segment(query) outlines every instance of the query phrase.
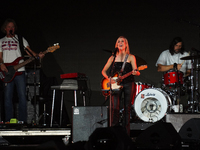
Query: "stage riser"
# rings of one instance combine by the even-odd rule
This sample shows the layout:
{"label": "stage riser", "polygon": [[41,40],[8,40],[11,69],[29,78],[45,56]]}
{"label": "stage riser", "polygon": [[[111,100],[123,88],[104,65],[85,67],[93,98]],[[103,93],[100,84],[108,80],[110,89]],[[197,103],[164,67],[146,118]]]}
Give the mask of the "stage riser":
{"label": "stage riser", "polygon": [[166,117],[166,122],[172,123],[172,124],[176,130],[178,133],[180,129],[188,120],[189,120],[193,118],[200,118],[200,114],[167,114]]}

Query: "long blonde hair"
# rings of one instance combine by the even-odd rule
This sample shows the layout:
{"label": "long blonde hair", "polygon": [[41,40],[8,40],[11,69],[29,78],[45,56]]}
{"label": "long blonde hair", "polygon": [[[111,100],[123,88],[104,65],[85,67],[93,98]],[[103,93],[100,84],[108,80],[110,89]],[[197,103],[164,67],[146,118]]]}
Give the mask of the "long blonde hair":
{"label": "long blonde hair", "polygon": [[126,46],[125,50],[127,54],[130,54],[129,46],[127,38],[123,37],[125,36],[120,36],[117,40],[115,46],[116,49],[118,46],[118,41],[121,37],[122,38],[125,40]]}

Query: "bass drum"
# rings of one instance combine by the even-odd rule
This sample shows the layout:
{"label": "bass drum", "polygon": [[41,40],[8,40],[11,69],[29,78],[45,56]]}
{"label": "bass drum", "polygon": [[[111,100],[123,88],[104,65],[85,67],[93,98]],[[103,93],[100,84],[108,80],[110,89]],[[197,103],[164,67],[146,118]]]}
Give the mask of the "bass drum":
{"label": "bass drum", "polygon": [[171,100],[167,93],[162,90],[163,89],[157,88],[149,88],[151,89],[146,89],[142,91],[136,96],[134,104],[134,109],[136,113],[137,116],[142,120],[146,122],[156,122],[163,118],[170,107],[171,105]]}

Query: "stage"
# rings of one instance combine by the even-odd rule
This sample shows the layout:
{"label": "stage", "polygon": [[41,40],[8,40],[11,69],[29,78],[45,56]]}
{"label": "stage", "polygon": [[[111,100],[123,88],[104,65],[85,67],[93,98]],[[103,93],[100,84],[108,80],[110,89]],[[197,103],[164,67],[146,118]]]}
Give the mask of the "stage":
{"label": "stage", "polygon": [[0,147],[9,149],[16,148],[20,149],[27,148],[33,148],[42,147],[40,146],[49,142],[52,143],[61,143],[58,145],[61,145],[63,147],[69,143],[69,140],[71,136],[71,129],[70,127],[66,128],[53,128],[41,127],[33,126],[35,127],[24,126],[21,124],[10,124],[4,125],[6,124],[1,124],[0,133]]}
{"label": "stage", "polygon": [[[95,133],[96,129],[93,133],[89,133],[88,134],[89,130],[84,130],[83,128],[86,124],[90,129],[90,125],[86,121],[84,124],[84,118],[83,121],[80,125],[79,130],[76,124],[75,127],[71,126],[59,128],[60,127],[53,127],[29,126],[31,125],[26,126],[22,124],[0,124],[0,147],[10,149],[14,148],[18,149],[23,148],[30,148],[34,149],[42,147],[59,147],[64,148],[71,147],[78,143],[83,146],[90,141],[89,137],[93,134],[93,137],[98,138],[98,132]],[[161,143],[157,143],[159,148],[159,146],[167,145],[167,144],[172,142],[171,140],[182,142],[182,149],[192,148],[190,144],[191,142],[193,147],[199,143],[200,139],[198,138],[200,126],[195,126],[199,124],[200,118],[200,114],[176,114],[166,114],[163,120],[155,123],[143,122],[132,122],[130,125],[131,132],[130,139],[132,140],[131,144],[133,144],[134,149],[141,149],[140,144],[138,147],[138,143],[142,142],[145,146],[145,142],[148,146],[153,147],[151,146],[155,144],[151,144],[148,142],[156,139],[151,136],[157,134],[156,138],[160,138]],[[107,136],[103,132],[107,132],[108,129],[111,135],[119,135],[119,139],[129,139],[128,135],[124,134],[123,132],[119,133],[114,133],[121,130],[121,128],[116,128],[110,131],[109,127],[102,127],[106,130],[103,129],[102,136]],[[76,139],[73,139],[73,128],[77,128],[75,129],[82,134],[78,134],[78,136],[86,138],[79,141]],[[186,137],[182,138],[183,133],[188,134],[186,130],[180,133],[181,128],[186,127],[194,129],[190,131],[190,137]],[[183,143],[187,138],[188,143]],[[190,120],[193,120],[193,123],[191,124]],[[164,138],[164,143],[163,143],[162,138]],[[96,134],[94,137],[94,133]],[[192,140],[189,139],[192,138]],[[75,142],[72,141],[75,140]]]}

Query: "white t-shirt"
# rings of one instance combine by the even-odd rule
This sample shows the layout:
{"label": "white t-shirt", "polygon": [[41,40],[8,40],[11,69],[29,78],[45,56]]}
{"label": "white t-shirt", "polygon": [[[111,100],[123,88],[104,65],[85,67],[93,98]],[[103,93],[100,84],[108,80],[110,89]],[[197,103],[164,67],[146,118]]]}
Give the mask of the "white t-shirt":
{"label": "white t-shirt", "polygon": [[185,52],[182,54],[180,53],[172,55],[171,54],[169,50],[166,50],[162,52],[159,57],[156,63],[156,68],[158,64],[165,65],[171,65],[175,63],[180,64],[182,64],[182,66],[180,70],[181,71],[185,74],[187,70],[192,68],[191,61],[192,60],[181,60],[180,58],[184,57],[189,56],[189,53]]}
{"label": "white t-shirt", "polygon": [[[17,58],[22,56],[21,54],[20,47],[18,42],[19,41],[14,39],[17,38],[18,40],[18,36],[16,35],[15,34],[15,38],[7,37],[6,35],[5,37],[0,39],[0,52],[3,52],[3,59],[4,63],[11,63]],[[29,46],[28,42],[23,38],[22,37],[24,47],[25,47]],[[19,67],[18,71],[25,71],[25,67],[24,66],[20,68]],[[19,64],[20,63],[24,61],[25,60],[20,60]]]}

